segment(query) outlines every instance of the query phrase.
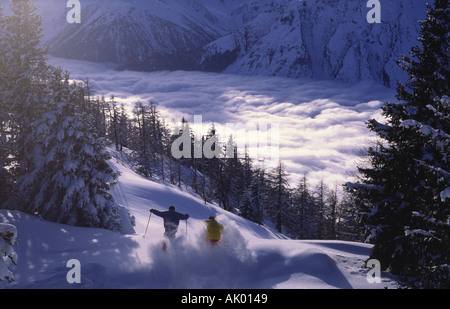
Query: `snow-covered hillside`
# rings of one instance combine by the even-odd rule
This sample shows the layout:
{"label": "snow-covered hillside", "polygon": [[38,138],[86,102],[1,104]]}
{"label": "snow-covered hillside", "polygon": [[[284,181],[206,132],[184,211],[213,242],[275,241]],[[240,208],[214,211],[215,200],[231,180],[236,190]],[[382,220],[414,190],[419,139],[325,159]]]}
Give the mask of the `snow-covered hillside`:
{"label": "snow-covered hillside", "polygon": [[[123,159],[125,155],[115,154],[111,162],[122,173],[113,193],[117,202],[123,206],[123,217],[127,222],[127,211],[135,218],[136,226],[124,225],[123,233],[98,229],[74,227],[42,221],[38,217],[7,210],[0,210],[0,222],[12,224],[17,227],[17,244],[14,248],[18,256],[18,265],[9,267],[16,278],[14,283],[0,282],[1,288],[201,288],[206,289],[227,288],[373,288],[396,287],[395,280],[383,274],[381,284],[369,284],[366,279],[368,269],[363,267],[372,247],[368,244],[334,241],[289,240],[275,233],[271,229],[257,225],[212,205],[206,205],[192,193],[169,185],[148,180],[134,173]],[[170,242],[167,251],[162,251],[163,232],[162,219],[152,216],[146,237],[143,237],[149,217],[149,209],[166,210],[169,205],[175,205],[178,212],[191,214],[187,224],[181,223],[178,231],[177,238]],[[225,227],[223,239],[219,245],[212,246],[204,241],[204,219],[214,214]],[[70,259],[79,259],[81,267],[81,283],[68,284],[66,277],[71,268],[66,266]]]}
{"label": "snow-covered hillside", "polygon": [[112,1],[82,0],[81,24],[68,24],[66,20],[67,9],[65,1],[49,0],[35,0],[44,19],[45,43],[50,45],[50,52],[55,56],[59,57],[115,64],[122,68],[147,71],[184,69],[234,73],[249,75],[257,75],[303,78],[335,79],[345,81],[371,80],[387,85],[395,85],[395,80],[405,78],[395,62],[415,44],[418,36],[418,20],[425,16],[425,0],[416,1],[400,0],[383,3],[381,8],[382,24],[369,24],[365,18],[369,10],[366,6],[367,1],[355,0],[330,1],[326,0],[174,0],[130,0]]}

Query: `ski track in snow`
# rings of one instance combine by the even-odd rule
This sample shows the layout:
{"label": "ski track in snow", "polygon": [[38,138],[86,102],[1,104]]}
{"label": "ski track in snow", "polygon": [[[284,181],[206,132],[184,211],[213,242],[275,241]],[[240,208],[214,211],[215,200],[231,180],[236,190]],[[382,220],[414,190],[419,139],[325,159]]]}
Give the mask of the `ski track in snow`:
{"label": "ski track in snow", "polygon": [[[135,231],[130,233],[131,226],[125,228],[128,233],[121,233],[100,229],[75,227],[43,221],[36,217],[18,212],[5,210],[0,210],[0,222],[7,222],[16,226],[18,231],[17,244],[14,248],[18,255],[18,266],[10,265],[16,280],[12,285],[0,281],[0,288],[171,288],[206,289],[225,288],[229,289],[248,288],[256,289],[263,288],[289,289],[306,288],[373,288],[396,287],[395,279],[383,274],[381,284],[369,284],[366,279],[367,269],[363,267],[372,245],[339,241],[289,240],[265,227],[255,224],[212,205],[206,205],[191,192],[146,179],[136,174],[116,157],[110,161],[121,173],[118,184],[113,191],[114,196],[136,219]],[[166,210],[170,204],[176,205],[177,211],[191,214],[187,226],[181,220],[176,239],[168,241],[167,251],[162,251],[163,235],[162,218],[152,216],[146,237],[144,235],[150,208]],[[213,214],[225,227],[222,241],[218,245],[212,246],[204,240],[205,233],[203,221]],[[67,284],[66,276],[69,270],[65,265],[69,259],[78,259],[81,264],[81,284]]]}

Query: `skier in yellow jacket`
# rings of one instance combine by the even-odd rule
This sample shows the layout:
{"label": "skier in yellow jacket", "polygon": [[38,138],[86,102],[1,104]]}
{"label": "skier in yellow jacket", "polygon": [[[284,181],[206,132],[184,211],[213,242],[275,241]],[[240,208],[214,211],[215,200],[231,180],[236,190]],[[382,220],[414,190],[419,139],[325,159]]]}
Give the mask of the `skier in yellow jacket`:
{"label": "skier in yellow jacket", "polygon": [[210,216],[209,219],[205,220],[206,226],[206,236],[209,241],[213,244],[217,243],[221,238],[221,232],[224,228],[222,224],[221,224],[215,220],[214,216]]}

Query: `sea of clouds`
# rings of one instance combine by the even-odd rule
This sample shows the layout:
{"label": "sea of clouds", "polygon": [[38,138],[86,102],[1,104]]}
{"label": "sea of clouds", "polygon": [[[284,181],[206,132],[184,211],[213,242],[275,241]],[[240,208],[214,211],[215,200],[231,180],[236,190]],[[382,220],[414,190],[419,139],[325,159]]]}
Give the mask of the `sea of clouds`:
{"label": "sea of clouds", "polygon": [[[382,121],[381,108],[384,102],[395,102],[395,90],[369,82],[361,82],[350,84],[333,81],[303,80],[275,77],[247,76],[213,73],[178,71],[149,72],[117,71],[106,65],[56,58],[50,58],[50,64],[69,70],[73,79],[84,80],[89,79],[97,95],[104,95],[107,100],[113,94],[117,102],[122,103],[131,109],[135,102],[154,101],[167,124],[175,127],[183,117],[193,124],[195,115],[201,115],[203,124],[201,132],[206,132],[214,122],[219,135],[227,123],[251,124],[278,124],[279,136],[279,156],[291,178],[291,185],[296,185],[297,180],[306,174],[312,185],[322,179],[328,185],[340,185],[349,180],[357,165],[361,160],[361,151],[375,141],[375,135],[367,129],[366,122],[373,117]],[[274,165],[266,160],[265,165]]]}

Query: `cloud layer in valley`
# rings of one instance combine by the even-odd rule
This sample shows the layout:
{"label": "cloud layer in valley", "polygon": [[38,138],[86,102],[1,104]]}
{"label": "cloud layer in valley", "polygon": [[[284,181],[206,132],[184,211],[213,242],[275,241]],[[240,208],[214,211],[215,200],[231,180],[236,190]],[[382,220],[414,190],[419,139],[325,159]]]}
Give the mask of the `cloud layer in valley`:
{"label": "cloud layer in valley", "polygon": [[204,132],[213,123],[220,128],[225,128],[227,123],[279,123],[280,158],[291,175],[292,186],[296,184],[296,180],[305,173],[312,183],[322,179],[329,184],[341,184],[350,178],[348,174],[354,171],[362,149],[373,141],[374,136],[366,127],[366,121],[371,118],[381,118],[381,107],[385,101],[394,101],[394,90],[373,83],[361,82],[354,84],[346,84],[341,82],[291,79],[275,77],[241,76],[225,74],[178,71],[148,72],[116,71],[103,65],[71,60],[52,58],[49,63],[70,71],[73,79],[89,79],[97,94],[107,97],[114,95],[117,101],[131,107],[138,101],[154,101],[168,124],[178,122],[184,117],[190,122],[194,123],[194,115],[202,115]]}

